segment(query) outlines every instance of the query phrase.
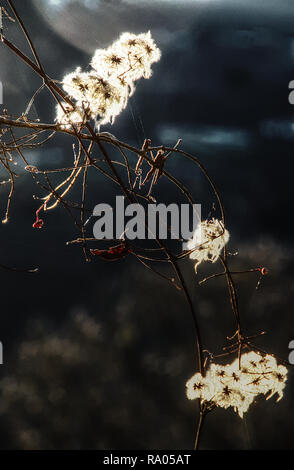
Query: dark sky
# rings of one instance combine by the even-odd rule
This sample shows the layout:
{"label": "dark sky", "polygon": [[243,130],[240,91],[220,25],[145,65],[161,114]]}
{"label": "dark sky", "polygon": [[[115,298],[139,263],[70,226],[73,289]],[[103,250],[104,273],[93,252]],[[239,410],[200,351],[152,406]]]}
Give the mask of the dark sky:
{"label": "dark sky", "polygon": [[[294,339],[293,312],[293,238],[292,231],[294,108],[288,102],[288,84],[294,77],[294,4],[291,0],[274,1],[250,0],[152,1],[94,0],[82,1],[16,0],[15,4],[30,32],[48,74],[58,80],[78,66],[86,68],[95,49],[109,45],[123,31],[140,32],[150,30],[162,52],[160,63],[154,65],[152,79],[138,82],[135,95],[113,126],[103,128],[125,141],[138,145],[148,136],[157,144],[174,144],[179,137],[183,139],[182,148],[196,155],[205,165],[221,192],[226,208],[228,229],[231,233],[230,251],[239,253],[231,262],[237,270],[266,265],[271,272],[256,291],[257,276],[238,278],[241,309],[247,333],[254,334],[265,329],[269,335],[258,342],[261,346],[287,359],[289,341]],[[2,448],[191,448],[195,424],[195,407],[185,399],[185,382],[194,372],[192,322],[180,295],[134,262],[105,263],[101,261],[85,264],[81,251],[64,243],[77,235],[70,219],[61,208],[47,216],[44,230],[34,231],[31,226],[37,206],[31,194],[42,195],[20,167],[10,223],[1,227],[1,264],[21,267],[40,266],[40,274],[32,275],[1,271],[1,305],[0,338],[4,346],[5,363],[1,368],[0,436]],[[218,410],[208,418],[201,446],[206,449],[293,448],[292,400],[294,375],[290,372],[285,397],[278,405],[273,400],[257,402],[243,422],[231,411]],[[223,345],[233,326],[225,284],[219,280],[199,289],[189,261],[183,268],[201,321],[207,348],[214,351]],[[39,79],[5,48],[0,46],[0,78],[3,84],[5,106],[11,114],[18,115],[25,109],[33,93],[40,85]],[[186,183],[207,218],[215,201],[201,174],[191,171],[178,159],[169,163],[169,169]],[[71,157],[71,138],[58,137],[38,151],[27,152],[32,162],[52,168],[65,166]],[[101,179],[92,177],[88,204],[112,200],[114,188]],[[44,91],[36,100],[30,116],[49,122],[54,119],[54,104]],[[27,50],[18,26],[5,19],[4,31],[8,38]],[[4,213],[8,188],[0,185],[0,210]],[[163,182],[167,197],[174,197],[168,184]],[[202,268],[199,275],[204,277],[209,270]],[[91,337],[89,330],[100,332]]]}

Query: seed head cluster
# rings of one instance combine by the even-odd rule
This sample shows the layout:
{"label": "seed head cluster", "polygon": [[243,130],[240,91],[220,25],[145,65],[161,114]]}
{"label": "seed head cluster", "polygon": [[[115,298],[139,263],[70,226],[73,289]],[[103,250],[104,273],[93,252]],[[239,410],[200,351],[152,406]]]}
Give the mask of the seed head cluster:
{"label": "seed head cluster", "polygon": [[62,81],[64,89],[73,102],[73,107],[65,102],[57,105],[56,121],[64,127],[69,128],[72,124],[81,125],[93,118],[100,125],[114,122],[115,117],[126,107],[129,97],[134,93],[135,87],[134,82],[143,77],[147,79],[152,75],[151,65],[160,59],[161,54],[149,32],[137,35],[126,32],[121,35],[119,39],[106,49],[96,49],[90,64],[92,68],[90,72],[83,72],[80,67],[65,76]]}
{"label": "seed head cluster", "polygon": [[206,402],[225,409],[231,407],[243,418],[244,413],[247,412],[249,407],[254,401],[258,395],[265,395],[267,400],[277,394],[277,401],[281,400],[286,383],[287,377],[287,368],[277,364],[275,357],[268,355],[263,356],[253,351],[241,355],[240,368],[239,366],[239,357],[232,363],[225,366],[212,363],[204,378],[200,373],[196,373],[186,384],[186,391],[188,399],[192,399],[200,398],[202,403]]}

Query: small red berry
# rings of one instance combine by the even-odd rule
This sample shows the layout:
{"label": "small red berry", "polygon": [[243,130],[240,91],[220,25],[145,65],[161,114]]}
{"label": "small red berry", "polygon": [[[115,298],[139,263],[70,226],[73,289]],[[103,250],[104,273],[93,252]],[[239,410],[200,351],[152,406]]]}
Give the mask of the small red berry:
{"label": "small red berry", "polygon": [[260,271],[263,276],[264,276],[269,274],[269,270],[265,267],[261,268],[260,267]]}
{"label": "small red berry", "polygon": [[33,225],[33,228],[36,228],[41,229],[43,227],[44,221],[41,219],[37,220]]}

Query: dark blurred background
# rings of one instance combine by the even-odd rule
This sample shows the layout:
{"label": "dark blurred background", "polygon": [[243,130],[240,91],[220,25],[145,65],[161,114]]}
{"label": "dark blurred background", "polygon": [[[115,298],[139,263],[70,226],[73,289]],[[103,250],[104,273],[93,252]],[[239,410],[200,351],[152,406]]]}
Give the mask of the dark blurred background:
{"label": "dark blurred background", "polygon": [[[15,4],[30,33],[48,74],[58,80],[78,66],[86,68],[95,49],[109,45],[123,30],[138,33],[150,30],[162,52],[162,60],[153,66],[153,78],[139,82],[127,108],[117,119],[114,125],[102,128],[124,141],[140,146],[146,136],[154,143],[170,145],[183,138],[182,148],[197,155],[211,174],[223,196],[231,238],[228,250],[239,255],[231,258],[233,270],[266,265],[270,271],[257,290],[258,274],[238,277],[241,312],[246,333],[253,334],[265,329],[269,334],[255,341],[259,346],[287,360],[289,340],[294,339],[292,308],[294,291],[292,230],[294,110],[288,101],[288,84],[294,77],[294,5],[292,1],[232,0],[147,0],[15,0]],[[185,449],[193,447],[197,406],[185,398],[185,383],[195,371],[193,324],[182,296],[167,283],[146,270],[132,259],[109,264],[99,259],[87,264],[79,247],[65,243],[79,235],[63,207],[45,215],[43,230],[33,230],[34,213],[40,204],[31,195],[43,196],[42,190],[35,187],[29,175],[20,164],[9,224],[1,225],[1,264],[20,267],[40,267],[36,275],[1,270],[1,302],[0,335],[4,350],[4,365],[0,365],[0,440],[2,449]],[[274,399],[257,401],[242,420],[231,410],[218,409],[207,417],[200,445],[202,449],[293,449],[292,396],[294,392],[293,373],[290,369],[284,399],[276,405]],[[205,348],[218,353],[235,327],[224,280],[219,278],[199,288],[196,281],[222,267],[215,265],[200,267],[197,280],[191,263],[188,259],[182,266],[200,319]],[[39,78],[5,47],[0,47],[0,79],[3,83],[4,105],[13,116],[21,115],[40,82]],[[40,168],[66,167],[72,160],[72,139],[60,135],[38,150],[27,151],[27,158]],[[182,179],[202,206],[202,215],[208,217],[216,201],[202,176],[177,157],[167,164],[171,172]],[[91,173],[88,200],[90,211],[96,203],[112,201],[117,189],[96,173]],[[44,90],[35,100],[30,116],[49,123],[54,120],[54,102]],[[30,54],[17,25],[4,18],[4,35]],[[0,185],[0,210],[4,217],[8,187]],[[162,181],[164,196],[176,202],[169,183]],[[80,194],[74,191],[71,198],[78,200]],[[92,225],[90,221],[87,234],[91,236]],[[8,178],[1,169],[1,179]]]}

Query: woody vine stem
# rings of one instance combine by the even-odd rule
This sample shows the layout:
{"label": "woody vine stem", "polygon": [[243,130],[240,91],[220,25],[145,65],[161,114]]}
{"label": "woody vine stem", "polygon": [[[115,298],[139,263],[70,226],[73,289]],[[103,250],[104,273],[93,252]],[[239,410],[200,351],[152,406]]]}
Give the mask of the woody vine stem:
{"label": "woody vine stem", "polygon": [[[98,50],[92,60],[93,73],[86,74],[79,70],[65,77],[61,82],[48,76],[28,31],[17,11],[12,0],[7,0],[7,9],[1,8],[1,13],[9,21],[17,21],[31,50],[31,59],[1,32],[1,44],[6,47],[37,74],[42,82],[40,89],[35,93],[25,113],[15,119],[5,109],[0,117],[0,162],[9,175],[9,179],[2,183],[10,185],[4,222],[8,221],[16,183],[16,174],[13,166],[16,155],[23,163],[35,182],[46,194],[36,212],[33,228],[41,229],[44,222],[40,215],[61,205],[69,214],[80,233],[80,237],[67,243],[81,246],[87,262],[97,255],[114,260],[134,256],[137,261],[181,291],[192,316],[195,336],[198,373],[187,384],[189,398],[198,398],[199,412],[194,448],[198,450],[201,431],[206,414],[218,406],[224,407],[233,406],[242,416],[251,402],[251,395],[268,392],[281,394],[286,380],[286,372],[277,366],[273,355],[259,349],[252,340],[260,335],[245,336],[241,324],[237,292],[234,276],[251,273],[262,275],[268,274],[266,268],[255,267],[239,272],[230,271],[226,246],[228,235],[226,228],[225,212],[221,197],[215,184],[203,165],[196,157],[179,148],[182,142],[178,141],[174,147],[153,146],[147,138],[140,149],[119,140],[110,134],[102,132],[91,124],[97,115],[101,116],[100,125],[110,121],[125,107],[130,94],[134,92],[134,81],[143,76],[148,79],[151,74],[150,64],[158,60],[160,54],[149,34],[134,36],[126,32],[114,45],[111,52]],[[164,165],[170,154],[191,161],[207,180],[217,201],[221,219],[201,222],[206,237],[199,239],[198,230],[186,249],[174,254],[163,240],[155,236],[156,248],[148,249],[138,245],[133,241],[118,240],[118,245],[107,250],[96,248],[89,249],[89,245],[100,241],[86,237],[86,202],[89,168],[93,169],[115,183],[129,202],[143,201],[147,204],[154,202],[153,190],[155,183],[160,187],[161,178],[165,178],[181,192],[193,207],[194,201],[190,192],[176,176],[167,171]],[[215,277],[224,276],[233,313],[236,323],[236,331],[228,340],[230,345],[224,346],[221,354],[213,354],[204,349],[197,316],[194,305],[179,262],[187,258],[196,260],[195,271],[202,260],[219,261],[224,270],[200,281],[199,286]],[[25,155],[26,150],[42,146],[58,133],[75,139],[77,149],[73,147],[73,164],[68,168],[58,168],[50,171],[32,166]],[[57,104],[57,123],[43,123],[29,118],[30,107],[35,97],[46,88]],[[245,349],[257,352],[258,370],[253,371],[256,387],[248,399],[246,389],[252,387],[253,381],[244,383],[244,378],[249,372],[244,371],[243,354]],[[212,375],[213,359],[232,355],[237,353],[237,364],[230,374],[224,369]],[[81,199],[79,204],[69,201],[68,196],[73,187],[78,184],[81,176]],[[116,67],[117,73],[114,81],[108,72],[102,76],[100,72],[110,58],[112,68]],[[128,66],[123,70],[118,46],[128,48],[126,59]],[[167,275],[155,266],[163,264],[169,265],[174,275]],[[59,184],[52,183],[51,175],[68,174]],[[114,160],[109,151],[109,145],[113,152],[118,151],[122,160]],[[140,182],[144,166],[148,166],[149,170],[142,184]],[[27,131],[20,137],[15,135],[16,129]],[[145,184],[151,181],[148,193],[144,192]],[[259,371],[266,358],[265,372]],[[139,47],[144,48],[144,54],[138,54]],[[209,395],[207,390],[214,386],[214,391]],[[234,378],[234,386],[228,381]],[[242,390],[237,388],[242,381]],[[79,219],[74,215],[79,211]],[[99,152],[98,158],[93,154]],[[263,374],[263,380],[258,375]]]}

